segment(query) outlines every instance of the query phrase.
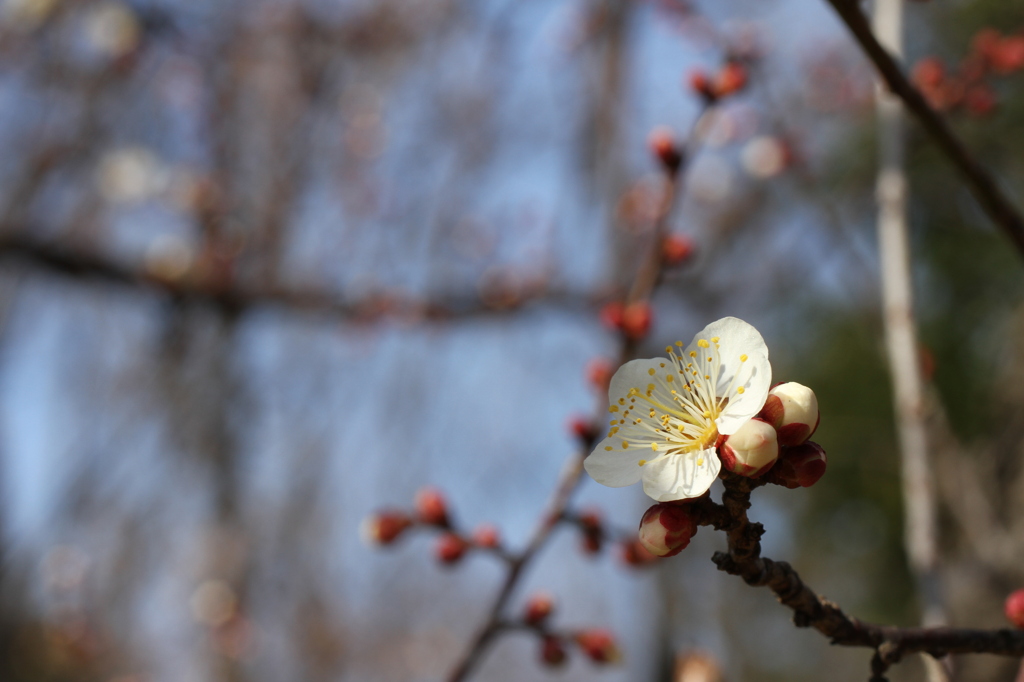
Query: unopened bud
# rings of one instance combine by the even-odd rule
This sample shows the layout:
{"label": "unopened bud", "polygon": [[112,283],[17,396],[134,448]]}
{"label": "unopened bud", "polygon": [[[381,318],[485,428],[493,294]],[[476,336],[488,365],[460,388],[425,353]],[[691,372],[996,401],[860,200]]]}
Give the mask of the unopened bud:
{"label": "unopened bud", "polygon": [[501,543],[499,530],[492,524],[481,524],[472,532],[472,542],[479,547],[490,549],[497,548]]}
{"label": "unopened bud", "polygon": [[447,526],[449,521],[446,501],[444,495],[436,489],[428,487],[419,490],[415,497],[415,508],[418,519],[424,524],[440,526]]}
{"label": "unopened bud", "polygon": [[383,511],[371,515],[364,520],[361,526],[361,535],[367,543],[377,545],[388,545],[395,541],[402,533],[412,525],[412,520],[406,513],[393,511]]}
{"label": "unopened bud", "polygon": [[1004,609],[1007,618],[1015,627],[1024,629],[1024,589],[1019,589],[1010,594],[1005,601]]}
{"label": "unopened bud", "polygon": [[653,316],[650,304],[645,301],[638,301],[628,305],[623,312],[622,321],[622,328],[627,337],[634,340],[639,340],[645,338],[649,331],[652,323]]}
{"label": "unopened bud", "polygon": [[737,62],[729,62],[722,67],[717,76],[714,87],[717,97],[721,98],[735,93],[743,89],[747,82],[747,71],[745,67]]}
{"label": "unopened bud", "polygon": [[643,516],[640,523],[638,540],[642,547],[655,556],[664,558],[676,555],[687,547],[698,528],[686,504],[659,503],[649,508]]}
{"label": "unopened bud", "polygon": [[715,90],[707,73],[702,70],[695,70],[690,73],[688,80],[690,89],[709,102],[713,102],[717,97]]}
{"label": "unopened bud", "polygon": [[599,512],[595,510],[590,510],[580,514],[578,518],[578,524],[583,534],[582,543],[585,552],[591,554],[596,554],[600,552],[603,546],[603,529],[601,517]]}
{"label": "unopened bud", "polygon": [[542,638],[541,655],[541,659],[544,664],[553,667],[560,666],[564,664],[567,658],[566,650],[561,638],[551,635]]}
{"label": "unopened bud", "polygon": [[753,478],[757,478],[768,470],[777,460],[779,453],[779,447],[775,428],[767,422],[752,418],[742,425],[734,434],[727,436],[719,449],[719,453],[723,468],[734,473]]}
{"label": "unopened bud", "polygon": [[692,256],[694,249],[692,240],[687,237],[680,235],[667,235],[662,242],[662,258],[666,265],[671,266],[679,265],[687,260]]}
{"label": "unopened bud", "polygon": [[445,564],[453,564],[459,561],[464,555],[468,547],[466,541],[455,533],[445,533],[438,538],[435,550],[437,559]]}
{"label": "unopened bud", "polygon": [[549,593],[539,592],[530,597],[525,608],[523,618],[527,624],[536,626],[541,624],[553,613],[555,605],[553,597]]}
{"label": "unopened bud", "polygon": [[666,127],[657,127],[650,133],[648,140],[648,145],[653,155],[659,160],[666,171],[671,175],[675,175],[682,164],[682,153],[671,130]]}
{"label": "unopened bud", "polygon": [[817,429],[820,419],[820,415],[816,396],[810,388],[794,382],[787,382],[770,389],[767,400],[758,417],[773,425],[777,429],[779,446],[797,445],[807,440]]}
{"label": "unopened bud", "polygon": [[583,630],[576,634],[576,642],[585,655],[595,662],[603,664],[618,662],[622,658],[614,636],[609,631],[602,629]]}
{"label": "unopened bud", "polygon": [[594,425],[590,419],[582,416],[573,416],[569,422],[569,430],[578,438],[583,441],[591,441],[595,436]]}
{"label": "unopened bud", "polygon": [[811,441],[799,445],[782,448],[777,462],[768,473],[767,480],[772,483],[792,489],[799,487],[808,487],[814,484],[824,475],[827,465],[826,453],[820,445]]}
{"label": "unopened bud", "polygon": [[611,302],[604,305],[600,311],[600,321],[608,328],[614,330],[620,330],[623,324],[624,306],[618,302]]}
{"label": "unopened bud", "polygon": [[588,362],[586,369],[587,379],[592,386],[602,393],[606,393],[608,389],[614,370],[612,363],[606,359],[602,358],[595,358]]}
{"label": "unopened bud", "polygon": [[636,539],[622,542],[620,546],[621,558],[626,565],[634,567],[642,567],[650,565],[659,558],[649,551],[638,538]]}

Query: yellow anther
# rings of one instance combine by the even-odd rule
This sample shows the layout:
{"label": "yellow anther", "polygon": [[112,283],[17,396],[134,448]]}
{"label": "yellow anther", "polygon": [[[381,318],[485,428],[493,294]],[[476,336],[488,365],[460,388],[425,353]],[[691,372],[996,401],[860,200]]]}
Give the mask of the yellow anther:
{"label": "yellow anther", "polygon": [[698,340],[698,346],[702,348],[708,348],[710,345],[708,341],[703,339],[699,339],[701,340]]}
{"label": "yellow anther", "polygon": [[607,451],[611,451],[614,449],[610,446],[606,446],[604,449]]}
{"label": "yellow anther", "polygon": [[705,377],[703,377],[707,380],[710,380],[710,376],[709,375],[705,375]]}
{"label": "yellow anther", "polygon": [[657,443],[652,443],[651,446],[652,451],[656,451],[658,450],[658,446]]}
{"label": "yellow anther", "polygon": [[624,398],[620,398],[618,401],[618,404],[621,405],[625,405],[625,400]]}
{"label": "yellow anther", "polygon": [[647,460],[644,460],[642,459],[638,461],[638,465],[640,466],[644,466],[647,462]]}
{"label": "yellow anther", "polygon": [[748,355],[744,354],[743,353],[740,357],[740,361],[742,362],[746,362],[748,359]]}
{"label": "yellow anther", "polygon": [[681,347],[684,345],[682,341],[676,341],[675,344],[677,347]]}
{"label": "yellow anther", "polygon": [[655,384],[651,383],[653,384],[648,384],[647,389],[648,391],[652,391],[656,388]]}
{"label": "yellow anther", "polygon": [[704,463],[704,458],[702,457],[697,460],[697,466],[702,466]]}
{"label": "yellow anther", "polygon": [[666,366],[665,363],[660,363],[660,367],[663,368]]}
{"label": "yellow anther", "polygon": [[609,412],[614,413],[619,411],[619,409],[617,405],[611,405],[609,408]]}
{"label": "yellow anther", "polygon": [[709,411],[704,411],[702,415],[705,418],[710,418],[711,415]]}
{"label": "yellow anther", "polygon": [[610,437],[616,434],[620,429],[621,428],[617,426],[610,428],[609,436],[607,437]]}
{"label": "yellow anther", "polygon": [[691,351],[690,350],[689,355],[691,358],[695,358],[697,354],[696,355],[696,351]]}
{"label": "yellow anther", "polygon": [[624,449],[628,449],[629,445],[629,444],[627,441],[623,440],[622,443],[622,448]]}
{"label": "yellow anther", "polygon": [[712,337],[711,340],[714,343],[719,343],[720,337]]}
{"label": "yellow anther", "polygon": [[712,362],[713,358],[709,356],[708,358],[707,356],[707,362]]}
{"label": "yellow anther", "polygon": [[737,388],[737,392],[738,394],[742,394],[745,392],[745,388],[742,386],[741,386]]}
{"label": "yellow anther", "polygon": [[670,374],[669,373],[666,377],[666,381],[671,382],[674,380],[674,375]]}
{"label": "yellow anther", "polygon": [[652,376],[655,375],[656,371],[653,367],[648,370],[648,374]]}

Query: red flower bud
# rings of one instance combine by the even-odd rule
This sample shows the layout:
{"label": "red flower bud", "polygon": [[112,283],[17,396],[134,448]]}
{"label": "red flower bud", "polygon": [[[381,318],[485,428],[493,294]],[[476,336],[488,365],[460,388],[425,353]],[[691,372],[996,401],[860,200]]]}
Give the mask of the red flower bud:
{"label": "red flower bud", "polygon": [[492,524],[481,524],[472,532],[472,542],[479,547],[491,549],[499,547],[501,542],[499,530]]}
{"label": "red flower bud", "polygon": [[648,552],[658,557],[668,557],[676,555],[684,549],[696,533],[698,527],[692,518],[687,504],[659,503],[649,508],[641,518],[638,541]]}
{"label": "red flower bud", "polygon": [[970,114],[976,116],[984,116],[992,112],[997,107],[997,100],[995,92],[989,85],[982,84],[971,87],[965,95],[964,104]]}
{"label": "red flower bud", "polygon": [[553,597],[547,593],[539,592],[530,597],[525,608],[523,618],[527,624],[536,626],[542,624],[553,613],[555,605]]}
{"label": "red flower bud", "polygon": [[439,537],[435,549],[437,559],[445,564],[453,564],[459,561],[464,555],[468,547],[468,545],[464,539],[457,535],[449,532],[444,534]]}
{"label": "red flower bud", "polygon": [[666,127],[658,127],[651,132],[648,138],[648,145],[653,155],[659,160],[666,171],[671,175],[675,175],[681,166],[682,160],[682,153],[671,130]]}
{"label": "red flower bud", "polygon": [[697,94],[709,102],[714,101],[717,97],[716,92],[706,72],[702,70],[694,70],[690,72],[688,80],[690,89]]}
{"label": "red flower bud", "polygon": [[609,631],[602,629],[583,630],[576,634],[576,642],[585,655],[595,662],[603,664],[618,662],[622,658],[614,637]]}
{"label": "red flower bud", "polygon": [[1010,36],[1001,40],[990,56],[990,60],[994,71],[1003,74],[1007,74],[1020,69],[1024,66],[1024,36]]}
{"label": "red flower bud", "polygon": [[603,544],[603,527],[601,517],[599,512],[595,510],[590,510],[580,514],[578,518],[578,523],[583,535],[583,548],[586,553],[595,554],[601,551]]}
{"label": "red flower bud", "polygon": [[364,539],[370,544],[388,545],[395,541],[401,534],[413,524],[412,520],[406,513],[394,511],[382,511],[367,517],[362,524],[361,531]]}
{"label": "red flower bud", "polygon": [[638,567],[643,567],[651,564],[659,558],[650,552],[641,542],[638,538],[633,540],[621,542],[620,548],[622,561],[629,566]]}
{"label": "red flower bud", "polygon": [[542,662],[548,666],[555,667],[563,665],[568,657],[562,640],[558,637],[549,634],[542,639],[541,658]]}
{"label": "red flower bud", "polygon": [[591,441],[595,436],[595,432],[593,424],[589,418],[578,416],[573,416],[569,422],[569,429],[576,437],[583,441]]}
{"label": "red flower bud", "polygon": [[587,378],[590,384],[601,392],[606,393],[608,389],[612,375],[615,369],[611,362],[603,358],[595,358],[588,362],[586,369]]}
{"label": "red flower bud", "polygon": [[734,473],[753,478],[757,478],[770,469],[777,459],[779,452],[778,437],[772,425],[757,418],[752,418],[741,426],[735,433],[726,437],[718,449],[723,468]]}
{"label": "red flower bud", "polygon": [[694,251],[693,242],[687,237],[680,235],[667,235],[664,239],[662,245],[662,257],[665,264],[669,266],[674,266],[682,263],[690,258]]}
{"label": "red flower bud", "polygon": [[627,337],[636,340],[644,338],[648,333],[650,329],[653,316],[651,306],[645,301],[640,301],[629,304],[624,310],[622,320],[622,328]]}
{"label": "red flower bud", "polygon": [[733,94],[743,89],[746,85],[748,79],[746,67],[736,62],[729,62],[723,66],[716,77],[715,86],[715,94],[720,98]]}
{"label": "red flower bud", "polygon": [[800,445],[783,448],[776,464],[768,473],[767,480],[772,483],[792,489],[799,487],[808,487],[814,484],[824,475],[827,465],[826,453],[822,447],[816,443],[808,441]]}
{"label": "red flower bud", "polygon": [[941,85],[945,78],[945,69],[942,62],[933,56],[919,60],[914,67],[912,73],[912,79],[918,87],[927,89],[931,88],[935,88]]}
{"label": "red flower bud", "polygon": [[1004,608],[1007,619],[1016,627],[1024,630],[1024,589],[1019,589],[1009,595],[1005,602]]}
{"label": "red flower bud", "polygon": [[618,302],[610,302],[602,307],[600,311],[600,321],[608,328],[614,330],[620,330],[623,324],[624,310],[624,306]]}
{"label": "red flower bud", "polygon": [[415,508],[418,519],[424,524],[440,526],[448,526],[448,517],[447,504],[445,498],[441,492],[433,488],[427,487],[419,490],[415,497]]}

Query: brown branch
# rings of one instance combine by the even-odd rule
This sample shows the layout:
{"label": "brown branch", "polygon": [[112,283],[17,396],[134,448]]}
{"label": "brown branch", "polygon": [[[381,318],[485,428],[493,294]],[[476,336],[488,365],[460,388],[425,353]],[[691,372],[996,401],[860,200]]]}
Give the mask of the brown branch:
{"label": "brown branch", "polygon": [[716,552],[712,559],[720,570],[740,577],[751,586],[767,586],[775,593],[780,602],[794,611],[794,623],[799,627],[813,627],[829,638],[832,644],[872,648],[877,652],[872,664],[873,680],[882,680],[886,668],[909,653],[927,653],[936,658],[955,653],[987,653],[1010,656],[1024,656],[1024,631],[1007,629],[987,630],[940,627],[931,628],[883,626],[864,622],[847,615],[835,604],[818,595],[804,583],[797,572],[787,562],[779,562],[760,556],[760,537],[764,533],[761,524],[749,522],[746,512],[750,505],[750,492],[764,483],[730,474],[724,478],[725,488],[722,505],[703,497],[690,505],[699,524],[726,531],[728,536],[728,552]]}
{"label": "brown branch", "polygon": [[877,40],[857,0],[827,0],[846,25],[887,84],[892,93],[899,97],[942,151],[958,169],[975,197],[985,212],[1009,237],[1020,253],[1024,256],[1024,217],[1003,192],[992,175],[978,161],[939,114],[930,106],[922,95],[909,81],[894,58]]}
{"label": "brown branch", "polygon": [[539,302],[586,309],[597,303],[598,295],[534,285],[494,292],[487,296],[465,295],[448,295],[430,299],[406,298],[383,293],[353,300],[339,293],[315,289],[268,285],[244,285],[185,275],[177,278],[167,278],[146,270],[127,265],[99,253],[34,239],[16,233],[0,237],[0,265],[18,263],[71,279],[122,286],[167,296],[181,303],[204,305],[235,314],[252,308],[275,308],[357,322],[371,322],[384,318],[397,318],[410,321],[445,321],[457,318],[494,316]]}

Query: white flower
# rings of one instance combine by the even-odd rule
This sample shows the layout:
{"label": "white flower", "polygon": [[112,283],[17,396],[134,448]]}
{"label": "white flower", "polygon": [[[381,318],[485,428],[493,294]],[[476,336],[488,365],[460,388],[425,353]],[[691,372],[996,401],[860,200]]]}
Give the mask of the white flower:
{"label": "white flower", "polygon": [[610,487],[623,487],[642,480],[645,493],[660,502],[699,497],[707,491],[722,468],[715,446],[720,435],[732,435],[764,406],[772,378],[766,345],[756,329],[740,319],[727,317],[707,325],[682,352],[669,345],[666,359],[634,360],[622,366],[612,378],[609,390],[611,420],[608,435],[583,462],[593,480]]}

